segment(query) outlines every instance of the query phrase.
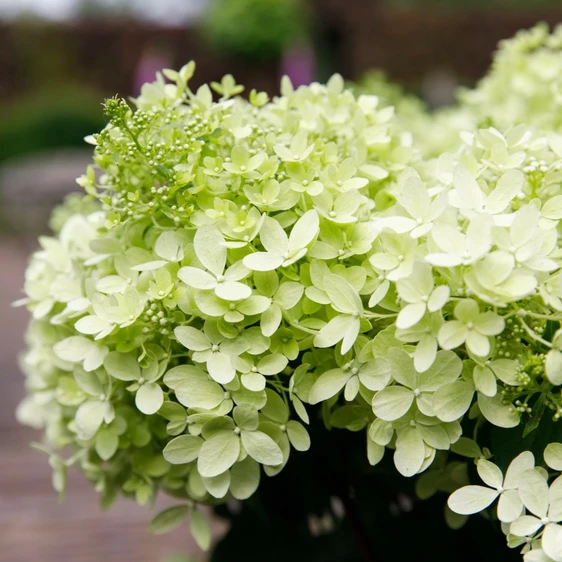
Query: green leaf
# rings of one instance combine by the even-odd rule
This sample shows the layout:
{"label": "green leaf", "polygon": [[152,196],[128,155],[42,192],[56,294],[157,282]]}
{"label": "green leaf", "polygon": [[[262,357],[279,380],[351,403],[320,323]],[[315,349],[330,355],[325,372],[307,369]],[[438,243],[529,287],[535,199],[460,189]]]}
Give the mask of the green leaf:
{"label": "green leaf", "polygon": [[106,428],[102,428],[97,432],[95,445],[96,451],[102,460],[107,461],[114,455],[118,447],[119,440],[117,434]]}
{"label": "green leaf", "polygon": [[541,394],[533,406],[532,411],[532,416],[525,425],[522,436],[524,438],[538,428],[544,412],[546,404],[546,394]]}
{"label": "green leaf", "polygon": [[211,530],[208,522],[205,516],[199,511],[193,511],[190,520],[190,531],[198,546],[205,551],[209,550],[211,543]]}
{"label": "green leaf", "polygon": [[451,451],[462,456],[470,458],[477,458],[482,457],[482,452],[478,444],[473,440],[466,437],[462,437],[456,442],[451,445]]}
{"label": "green leaf", "polygon": [[261,464],[271,466],[280,465],[283,461],[283,455],[280,448],[271,437],[260,431],[248,431],[242,430],[241,435],[242,443],[247,453],[255,460]]}
{"label": "green leaf", "polygon": [[166,509],[162,511],[154,517],[150,524],[149,529],[153,534],[164,534],[171,531],[180,526],[187,517],[190,508],[186,505],[178,505]]}
{"label": "green leaf", "polygon": [[163,450],[163,457],[170,463],[176,465],[189,463],[193,461],[198,457],[200,449],[204,442],[202,438],[190,435],[182,435],[171,440]]}
{"label": "green leaf", "polygon": [[135,357],[129,354],[120,353],[116,351],[111,351],[105,358],[103,364],[108,373],[114,378],[123,381],[129,381],[138,380],[140,377],[140,368],[138,362]]}
{"label": "green leaf", "polygon": [[160,408],[164,401],[164,396],[161,388],[157,383],[149,382],[142,385],[137,391],[135,399],[135,403],[139,411],[147,415],[155,414]]}
{"label": "green leaf", "polygon": [[199,473],[204,477],[211,477],[219,475],[229,469],[236,461],[239,455],[240,449],[240,438],[232,431],[227,430],[218,432],[205,441],[200,450],[197,465]]}
{"label": "green leaf", "polygon": [[352,375],[351,371],[345,371],[341,369],[333,369],[324,373],[318,378],[310,389],[309,398],[309,404],[316,404],[324,401],[334,396],[342,389],[351,377]]}

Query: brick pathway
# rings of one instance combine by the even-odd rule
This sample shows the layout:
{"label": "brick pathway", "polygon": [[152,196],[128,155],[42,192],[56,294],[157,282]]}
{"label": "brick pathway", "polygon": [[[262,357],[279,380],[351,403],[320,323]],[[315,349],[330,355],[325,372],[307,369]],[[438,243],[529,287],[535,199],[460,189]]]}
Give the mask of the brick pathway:
{"label": "brick pathway", "polygon": [[[50,468],[45,457],[29,448],[29,441],[39,438],[36,432],[19,426],[14,417],[15,407],[23,395],[23,378],[17,368],[17,353],[22,349],[27,313],[24,309],[11,307],[10,303],[19,298],[28,253],[34,244],[0,239],[0,507],[0,559],[6,562],[162,562],[170,555],[180,553],[193,553],[195,562],[204,560],[190,536],[187,527],[182,527],[167,535],[155,536],[147,533],[147,525],[154,512],[138,507],[133,501],[119,500],[111,511],[103,513],[98,506],[96,495],[90,484],[75,471],[71,471],[67,500],[60,506],[50,484]],[[163,496],[157,503],[158,508],[175,503]],[[221,525],[215,524],[215,532],[220,533]]]}

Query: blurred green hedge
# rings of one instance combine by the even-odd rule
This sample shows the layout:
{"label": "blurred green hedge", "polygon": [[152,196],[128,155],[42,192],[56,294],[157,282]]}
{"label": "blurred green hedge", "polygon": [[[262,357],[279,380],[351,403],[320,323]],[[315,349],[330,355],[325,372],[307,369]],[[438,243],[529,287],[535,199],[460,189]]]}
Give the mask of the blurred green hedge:
{"label": "blurred green hedge", "polygon": [[512,10],[513,9],[529,11],[539,8],[553,8],[562,7],[562,0],[382,0],[380,3],[386,6],[399,8],[408,7],[422,8],[426,6],[452,8],[461,10],[480,9],[484,8]]}
{"label": "blurred green hedge", "polygon": [[104,126],[105,122],[100,104],[100,96],[90,92],[72,88],[40,91],[30,93],[0,108],[0,163],[12,157],[43,150],[84,145],[84,136],[97,132]]}
{"label": "blurred green hedge", "polygon": [[287,47],[306,35],[307,19],[305,4],[302,0],[213,0],[203,22],[203,35],[214,48],[227,54],[263,61],[278,58]]}

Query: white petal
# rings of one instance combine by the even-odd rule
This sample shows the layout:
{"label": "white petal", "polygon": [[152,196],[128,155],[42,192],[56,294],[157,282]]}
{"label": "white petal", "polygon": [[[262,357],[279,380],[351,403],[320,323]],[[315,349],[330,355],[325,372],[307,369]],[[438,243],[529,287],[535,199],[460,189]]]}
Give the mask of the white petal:
{"label": "white petal", "polygon": [[484,483],[493,488],[498,489],[502,487],[503,481],[503,475],[500,469],[493,463],[487,460],[483,459],[478,461],[477,467],[477,471],[480,477]]}
{"label": "white petal", "polygon": [[537,518],[533,516],[523,515],[511,523],[510,529],[510,533],[521,537],[533,535],[541,526],[541,521]]}
{"label": "white petal", "polygon": [[515,490],[506,490],[501,495],[498,503],[497,512],[498,518],[505,523],[509,523],[519,517],[523,511],[523,505],[517,491]]}
{"label": "white petal", "polygon": [[459,489],[450,496],[447,503],[451,510],[462,515],[470,515],[481,511],[489,506],[498,496],[498,492],[486,487],[470,485]]}

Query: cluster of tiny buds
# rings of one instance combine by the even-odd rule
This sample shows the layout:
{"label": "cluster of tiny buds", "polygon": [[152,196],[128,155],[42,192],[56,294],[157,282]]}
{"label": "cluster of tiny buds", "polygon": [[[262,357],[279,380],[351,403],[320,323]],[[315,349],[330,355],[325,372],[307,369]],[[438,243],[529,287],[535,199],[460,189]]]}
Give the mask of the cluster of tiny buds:
{"label": "cluster of tiny buds", "polygon": [[529,157],[527,165],[523,168],[523,172],[529,174],[535,173],[538,171],[542,173],[548,172],[549,168],[548,163],[544,160],[538,160],[533,156]]}
{"label": "cluster of tiny buds", "polygon": [[170,323],[170,319],[167,315],[166,309],[155,302],[152,302],[146,311],[142,319],[148,325],[143,327],[142,332],[145,336],[151,333],[156,332],[162,335],[167,335],[171,332],[167,327]]}
{"label": "cluster of tiny buds", "polygon": [[516,400],[514,403],[508,410],[512,413],[515,411],[519,413],[524,413],[531,414],[532,410],[529,406],[527,402],[521,402],[520,400]]}

